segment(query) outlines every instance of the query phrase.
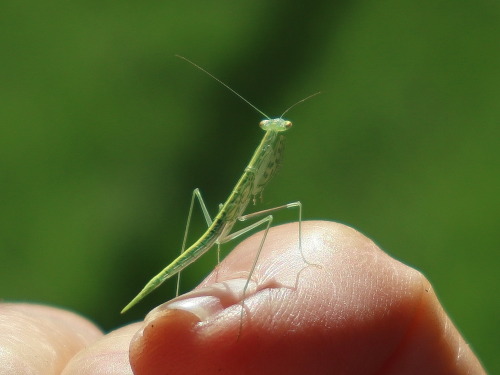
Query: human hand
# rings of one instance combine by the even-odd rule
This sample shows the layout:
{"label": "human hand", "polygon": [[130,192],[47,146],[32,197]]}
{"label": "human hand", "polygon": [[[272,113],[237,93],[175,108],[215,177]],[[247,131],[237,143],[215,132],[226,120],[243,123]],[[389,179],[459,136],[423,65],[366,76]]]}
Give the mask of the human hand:
{"label": "human hand", "polygon": [[[303,253],[310,265],[304,263],[297,246],[298,232],[297,223],[278,226],[271,229],[244,299],[243,310],[241,302],[242,290],[262,236],[258,233],[237,246],[200,286],[191,292],[156,308],[146,317],[145,322],[124,327],[101,338],[69,360],[63,374],[131,374],[128,357],[136,374],[277,374],[463,374],[484,374],[481,365],[442,309],[429,283],[419,272],[400,263],[381,251],[375,244],[355,230],[336,222],[303,222]],[[59,340],[54,341],[54,352],[58,351]],[[0,354],[0,363],[6,363],[4,354]],[[1,324],[0,337],[5,337]]]}

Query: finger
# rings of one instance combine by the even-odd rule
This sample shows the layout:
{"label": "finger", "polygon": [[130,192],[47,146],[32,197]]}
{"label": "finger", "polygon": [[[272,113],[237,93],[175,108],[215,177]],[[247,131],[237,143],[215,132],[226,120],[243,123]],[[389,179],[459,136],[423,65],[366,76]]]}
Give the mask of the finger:
{"label": "finger", "polygon": [[118,329],[104,336],[87,348],[81,351],[69,361],[62,374],[63,375],[93,375],[97,374],[104,375],[133,375],[129,360],[129,348],[132,337],[140,327],[140,323],[135,323]]}
{"label": "finger", "polygon": [[464,370],[481,369],[479,364],[441,308],[429,284],[420,273],[392,259],[368,239],[349,227],[329,222],[303,222],[303,255],[311,265],[304,262],[298,248],[297,224],[275,227],[270,231],[250,284],[244,296],[243,311],[240,303],[247,276],[262,237],[262,232],[241,243],[207,279],[200,288],[157,309],[148,316],[143,329],[131,343],[131,364],[137,374],[174,373],[237,373],[264,374],[281,373],[294,374],[313,373],[317,374],[346,373],[350,374],[459,373]]}
{"label": "finger", "polygon": [[81,349],[98,339],[103,334],[97,327],[85,319],[73,313],[59,309],[41,305],[25,304],[1,303],[0,308],[0,360],[2,374],[59,374],[70,359]]}

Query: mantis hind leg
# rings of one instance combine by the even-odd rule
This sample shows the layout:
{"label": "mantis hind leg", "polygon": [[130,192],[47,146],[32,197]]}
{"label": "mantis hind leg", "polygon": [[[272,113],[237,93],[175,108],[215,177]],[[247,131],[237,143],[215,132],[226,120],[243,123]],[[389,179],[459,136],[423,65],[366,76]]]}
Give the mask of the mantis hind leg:
{"label": "mantis hind leg", "polygon": [[[246,292],[248,288],[251,278],[255,269],[261,252],[267,236],[268,232],[273,220],[273,216],[269,215],[255,223],[252,224],[247,227],[233,233],[224,238],[220,243],[224,243],[236,238],[248,232],[265,223],[266,227],[262,238],[256,255],[253,262],[243,289],[242,293],[241,306],[240,327],[238,337],[238,339],[241,332],[243,323],[244,307],[244,303]],[[246,220],[249,216],[255,214],[250,214],[239,218],[240,222]],[[262,211],[256,214],[264,213]]]}
{"label": "mantis hind leg", "polygon": [[249,283],[254,272],[263,247],[269,230],[273,221],[273,212],[285,209],[298,207],[299,211],[299,249],[301,257],[307,265],[314,265],[305,258],[302,248],[302,205],[300,201],[296,201],[280,206],[260,211],[239,217],[238,221],[244,221],[268,214],[267,216],[259,221],[229,235],[219,242],[224,243],[236,238],[261,225],[266,224],[266,227],[257,252],[249,273],[248,277],[244,286],[242,294],[241,308],[240,333],[241,333],[243,323],[244,307],[244,302],[247,289],[248,289]]}
{"label": "mantis hind leg", "polygon": [[[211,225],[213,221],[209,214],[200,192],[200,191],[197,187],[193,192],[188,216],[181,249],[181,255],[185,250],[186,244],[193,210],[195,198],[197,198],[204,216],[207,226]],[[176,292],[176,298],[179,294],[180,286],[180,271],[177,275]]]}

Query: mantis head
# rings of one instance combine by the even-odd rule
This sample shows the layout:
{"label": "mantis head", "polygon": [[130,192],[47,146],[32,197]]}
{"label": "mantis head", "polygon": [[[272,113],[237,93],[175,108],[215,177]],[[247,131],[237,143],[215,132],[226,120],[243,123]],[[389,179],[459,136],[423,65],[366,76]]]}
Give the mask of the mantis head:
{"label": "mantis head", "polygon": [[268,131],[273,131],[280,132],[288,130],[292,125],[293,124],[289,121],[281,118],[276,118],[274,119],[266,119],[261,121],[259,125],[263,130]]}

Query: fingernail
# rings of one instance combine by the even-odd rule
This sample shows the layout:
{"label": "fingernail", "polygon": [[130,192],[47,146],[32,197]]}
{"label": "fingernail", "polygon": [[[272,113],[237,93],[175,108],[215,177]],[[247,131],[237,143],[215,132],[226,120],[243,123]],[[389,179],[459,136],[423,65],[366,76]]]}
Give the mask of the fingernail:
{"label": "fingernail", "polygon": [[[210,317],[220,312],[230,306],[239,303],[243,297],[243,290],[248,279],[234,279],[223,282],[212,284],[212,285],[197,289],[176,298],[156,308],[148,314],[147,319],[153,319],[158,314],[162,314],[167,310],[183,310],[191,313],[198,317],[201,321],[206,320]],[[250,281],[245,292],[245,296],[251,295],[255,292],[256,286],[255,282]]]}

